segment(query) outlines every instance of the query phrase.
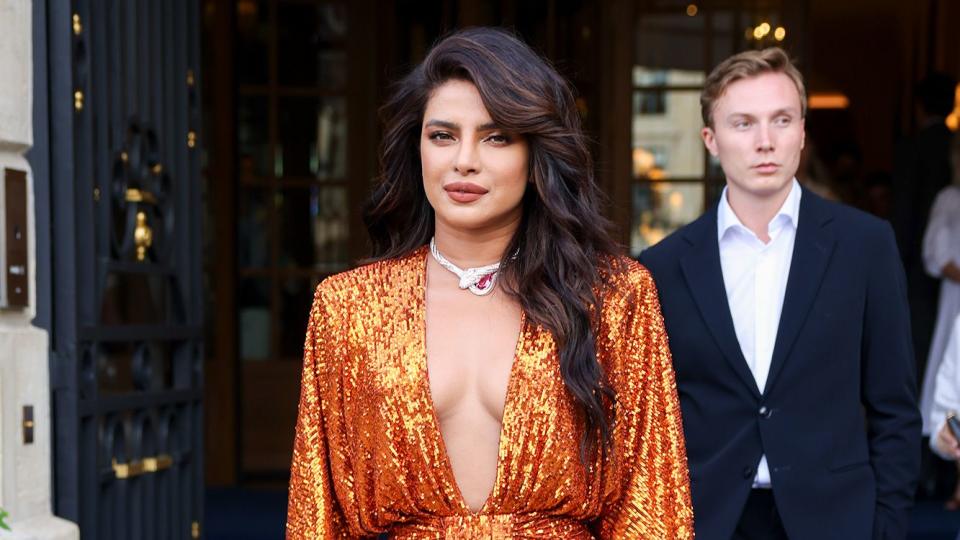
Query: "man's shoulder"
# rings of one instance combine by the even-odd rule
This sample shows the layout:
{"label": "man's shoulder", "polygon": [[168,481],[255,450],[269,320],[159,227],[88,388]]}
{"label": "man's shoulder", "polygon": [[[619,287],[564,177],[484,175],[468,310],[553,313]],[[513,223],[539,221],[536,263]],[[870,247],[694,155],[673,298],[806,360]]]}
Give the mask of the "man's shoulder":
{"label": "man's shoulder", "polygon": [[812,202],[816,207],[816,213],[820,214],[821,219],[827,218],[835,223],[835,229],[842,235],[856,237],[882,235],[891,228],[888,221],[862,210],[840,202],[826,200],[807,190],[802,196],[812,198]]}
{"label": "man's shoulder", "polygon": [[[888,221],[867,212],[839,202],[825,200],[805,190],[803,197],[810,197],[814,210],[808,217],[820,223],[814,223],[810,226],[827,225],[843,251],[853,256],[875,256],[880,252],[896,251],[896,242],[892,227]],[[800,226],[801,230],[805,225],[801,218]]]}

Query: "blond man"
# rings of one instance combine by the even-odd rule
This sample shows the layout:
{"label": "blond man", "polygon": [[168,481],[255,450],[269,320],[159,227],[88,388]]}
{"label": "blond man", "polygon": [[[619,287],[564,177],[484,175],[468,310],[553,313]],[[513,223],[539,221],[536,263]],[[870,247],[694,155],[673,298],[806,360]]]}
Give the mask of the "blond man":
{"label": "blond man", "polygon": [[892,230],[887,223],[846,206],[828,202],[800,186],[795,177],[805,136],[806,97],[802,76],[780,48],[743,52],[724,61],[708,76],[701,98],[704,145],[720,161],[727,183],[719,202],[700,218],[643,253],[640,260],[651,270],[657,283],[677,377],[690,470],[696,532],[698,539],[903,539],[919,468],[920,426],[904,277]]}

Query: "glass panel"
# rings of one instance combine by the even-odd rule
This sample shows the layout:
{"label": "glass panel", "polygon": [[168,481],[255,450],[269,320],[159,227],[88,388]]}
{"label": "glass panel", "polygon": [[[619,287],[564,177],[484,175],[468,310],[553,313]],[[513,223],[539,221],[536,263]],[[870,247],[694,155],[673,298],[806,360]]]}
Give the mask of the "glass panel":
{"label": "glass panel", "polygon": [[333,273],[348,268],[349,208],[346,188],[342,186],[325,186],[319,185],[308,188],[293,188],[284,190],[280,197],[281,207],[278,212],[280,227],[281,250],[280,265],[311,268],[323,273]]}
{"label": "glass panel", "polygon": [[699,91],[634,91],[633,108],[633,177],[657,180],[667,178],[700,178],[703,174],[705,150],[699,133],[702,126],[699,102]]}
{"label": "glass panel", "polygon": [[265,360],[269,358],[271,350],[270,291],[270,281],[266,278],[246,278],[241,280],[238,296],[239,316],[240,356],[242,360]]}
{"label": "glass panel", "polygon": [[101,345],[97,363],[97,383],[98,391],[103,394],[114,394],[132,391],[133,389],[130,367],[134,347],[126,343],[117,344],[111,343],[105,343]]}
{"label": "glass panel", "polygon": [[692,16],[687,15],[685,6],[665,13],[650,13],[642,14],[637,21],[634,40],[635,50],[634,58],[637,65],[649,69],[700,71],[704,69],[704,18],[702,15]]}
{"label": "glass panel", "polygon": [[710,66],[712,68],[737,51],[741,49],[741,45],[745,39],[743,33],[734,26],[734,12],[722,10],[712,11],[712,36]]}
{"label": "glass panel", "polygon": [[281,85],[318,85],[328,87],[338,87],[344,84],[346,76],[346,57],[343,51],[331,50],[329,43],[344,36],[346,29],[346,11],[344,6],[339,4],[312,5],[306,4],[285,4],[278,5],[278,26],[284,30],[278,33],[278,76]]}
{"label": "glass panel", "polygon": [[301,358],[303,353],[304,337],[314,292],[318,279],[294,278],[288,278],[281,282],[280,293],[279,334],[280,354],[282,359]]}
{"label": "glass panel", "polygon": [[105,342],[98,346],[96,370],[98,392],[102,395],[112,395],[137,391],[154,391],[172,387],[172,363],[169,345],[160,343],[149,343],[142,346],[129,343],[113,343]]}
{"label": "glass panel", "polygon": [[636,182],[633,187],[632,202],[633,214],[631,232],[631,256],[638,256],[642,250],[654,244],[678,228],[692,221],[701,214],[704,194],[703,184],[698,182],[685,182],[687,183],[656,181],[652,182]]}
{"label": "glass panel", "polygon": [[279,102],[279,162],[275,169],[277,176],[302,177],[314,177],[321,180],[332,179],[343,179],[346,173],[346,111],[344,99],[340,97],[330,98],[283,98]]}
{"label": "glass panel", "polygon": [[267,97],[241,97],[238,101],[238,117],[237,134],[238,140],[239,174],[241,179],[248,180],[254,177],[265,177],[270,175],[271,167],[271,159],[269,145],[269,129],[268,106]]}
{"label": "glass panel", "polygon": [[347,13],[345,4],[333,3],[327,3],[317,7],[317,36],[320,41],[327,41],[341,39],[345,37],[347,30]]}
{"label": "glass panel", "polygon": [[241,268],[265,268],[270,266],[271,248],[271,238],[269,224],[270,189],[260,188],[243,187],[240,191],[237,227],[238,253],[238,263]]}
{"label": "glass panel", "polygon": [[168,312],[167,299],[168,277],[154,275],[115,272],[107,274],[101,302],[100,316],[103,325],[130,324],[144,324],[161,323],[166,321]]}
{"label": "glass panel", "polygon": [[649,1],[647,3],[651,7],[660,10],[671,10],[679,12],[686,11],[688,5],[694,4],[696,3],[689,0],[657,0]]}
{"label": "glass panel", "polygon": [[236,4],[237,48],[237,58],[242,60],[235,63],[237,71],[237,81],[242,84],[267,84],[268,80],[269,22],[269,9],[266,1],[238,0]]}

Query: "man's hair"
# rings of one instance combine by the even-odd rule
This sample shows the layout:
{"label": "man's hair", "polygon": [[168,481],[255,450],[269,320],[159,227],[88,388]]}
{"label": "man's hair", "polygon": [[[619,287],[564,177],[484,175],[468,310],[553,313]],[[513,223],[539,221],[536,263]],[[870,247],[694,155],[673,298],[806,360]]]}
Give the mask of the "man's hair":
{"label": "man's hair", "polygon": [[801,104],[801,116],[805,118],[807,111],[807,97],[802,75],[792,62],[785,51],[777,47],[772,47],[761,50],[751,50],[739,53],[726,59],[713,69],[707,78],[700,97],[701,111],[704,126],[713,127],[712,113],[717,101],[726,91],[729,86],[734,82],[768,73],[783,73],[791,79],[797,88]]}

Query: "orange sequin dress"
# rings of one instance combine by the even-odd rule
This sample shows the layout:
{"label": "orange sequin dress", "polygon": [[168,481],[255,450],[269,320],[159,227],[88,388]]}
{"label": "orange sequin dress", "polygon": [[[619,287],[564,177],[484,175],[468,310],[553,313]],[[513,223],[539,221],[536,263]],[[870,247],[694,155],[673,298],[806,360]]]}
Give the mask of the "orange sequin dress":
{"label": "orange sequin dress", "polygon": [[609,538],[638,539],[693,538],[692,511],[679,405],[669,351],[654,284],[647,270],[631,260],[605,297],[597,340],[597,354],[617,395],[617,415],[613,432],[612,458],[596,463],[589,475],[579,458],[581,434],[576,410],[560,375],[556,346],[550,333],[525,318],[507,389],[494,488],[483,508],[474,514],[463,500],[446,454],[430,394],[425,353],[425,285],[427,249],[421,248],[405,257],[371,264],[326,279],[317,288],[306,336],[303,377],[289,495],[287,538],[370,538],[382,534],[402,540],[533,538],[568,539]]}

